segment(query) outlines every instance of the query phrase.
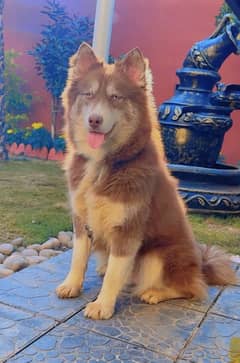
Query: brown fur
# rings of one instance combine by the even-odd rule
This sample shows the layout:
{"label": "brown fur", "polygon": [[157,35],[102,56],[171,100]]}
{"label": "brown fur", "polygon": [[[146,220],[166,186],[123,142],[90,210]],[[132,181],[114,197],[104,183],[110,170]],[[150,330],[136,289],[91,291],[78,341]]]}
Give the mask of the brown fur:
{"label": "brown fur", "polygon": [[[165,163],[165,157],[157,119],[157,115],[152,96],[149,66],[137,49],[115,65],[107,65],[98,60],[90,48],[84,44],[72,59],[68,82],[63,95],[68,146],[68,153],[65,164],[73,213],[80,218],[82,225],[87,224],[92,228],[94,239],[94,249],[101,252],[104,265],[109,255],[109,267],[113,261],[120,260],[130,266],[126,259],[132,255],[132,277],[136,285],[136,292],[145,302],[154,303],[168,298],[183,297],[194,297],[201,298],[206,295],[206,284],[225,284],[234,282],[235,276],[230,267],[228,257],[216,248],[199,247],[195,240],[187,218],[184,205],[177,191],[177,182],[170,174]],[[89,104],[96,105],[102,104],[103,109],[110,110],[119,120],[115,123],[107,137],[106,143],[98,150],[91,149],[87,143],[87,131],[83,121],[83,115]],[[112,314],[118,290],[110,301],[106,296],[111,279],[110,272],[105,277],[103,286],[97,301],[88,307],[85,315],[95,318],[108,318]],[[122,96],[117,100],[108,96],[108,90],[111,86]],[[73,296],[66,292],[66,284],[62,284],[58,290],[59,297]],[[91,85],[96,88],[94,97],[84,95]],[[80,229],[76,237],[81,239],[85,229]],[[152,260],[151,277],[147,272]]]}
{"label": "brown fur", "polygon": [[207,283],[210,285],[221,285],[234,284],[236,281],[236,276],[234,272],[231,267],[231,261],[223,250],[215,246],[199,245],[201,251],[202,259],[202,270]]}

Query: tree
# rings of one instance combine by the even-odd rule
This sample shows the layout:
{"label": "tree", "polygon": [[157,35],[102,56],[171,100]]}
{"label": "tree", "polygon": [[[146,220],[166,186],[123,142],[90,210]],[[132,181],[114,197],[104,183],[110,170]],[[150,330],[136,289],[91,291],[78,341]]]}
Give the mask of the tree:
{"label": "tree", "polygon": [[35,59],[36,69],[39,75],[44,79],[47,90],[51,93],[52,101],[52,113],[51,132],[53,138],[55,136],[57,116],[60,108],[60,96],[64,88],[66,82],[68,65],[70,56],[76,52],[82,41],[91,42],[93,35],[93,21],[92,21],[85,17],[79,17],[76,15],[70,16],[62,5],[56,0],[48,0],[46,5],[41,13],[47,16],[49,20],[48,24],[43,25],[43,29],[41,33],[42,38],[40,42],[37,43],[33,50],[29,52]]}
{"label": "tree", "polygon": [[5,144],[5,138],[6,128],[4,110],[4,50],[3,29],[3,16],[4,0],[0,0],[0,160],[4,160],[8,159],[8,153]]}
{"label": "tree", "polygon": [[12,49],[5,52],[5,67],[4,71],[5,87],[5,118],[7,125],[13,128],[17,127],[21,121],[28,121],[28,113],[30,109],[32,101],[32,95],[25,91],[26,86],[26,82],[21,76],[17,74],[18,65],[16,63],[16,59],[20,54]]}

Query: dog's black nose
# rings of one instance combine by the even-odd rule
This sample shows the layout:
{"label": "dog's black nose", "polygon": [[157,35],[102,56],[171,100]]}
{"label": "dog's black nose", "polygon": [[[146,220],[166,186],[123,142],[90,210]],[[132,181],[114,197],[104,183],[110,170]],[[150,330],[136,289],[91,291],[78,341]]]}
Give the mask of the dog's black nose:
{"label": "dog's black nose", "polygon": [[98,129],[101,125],[103,123],[103,119],[102,116],[98,115],[91,115],[88,120],[89,126],[94,130]]}

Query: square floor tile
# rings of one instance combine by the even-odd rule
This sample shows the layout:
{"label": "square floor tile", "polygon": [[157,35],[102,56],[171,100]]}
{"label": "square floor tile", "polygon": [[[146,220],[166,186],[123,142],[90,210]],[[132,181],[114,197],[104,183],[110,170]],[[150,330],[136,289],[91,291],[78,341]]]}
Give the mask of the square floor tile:
{"label": "square floor tile", "polygon": [[38,337],[43,333],[47,331],[51,328],[55,326],[56,322],[52,319],[40,315],[36,316],[36,314],[30,312],[26,312],[6,305],[0,304],[0,359],[1,363],[5,359],[18,351]]}
{"label": "square floor tile", "polygon": [[222,287],[209,287],[208,291],[208,295],[207,299],[201,301],[190,299],[175,299],[167,301],[167,303],[172,304],[183,307],[187,309],[191,309],[203,312],[206,312],[214,302],[218,295],[221,291]]}
{"label": "square floor tile", "polygon": [[96,274],[94,261],[92,258],[89,264],[82,294],[78,298],[70,299],[59,299],[54,292],[58,284],[62,282],[68,271],[70,264],[71,250],[36,266],[27,268],[8,277],[0,280],[0,302],[8,304],[17,307],[23,308],[29,311],[40,312],[45,315],[52,317],[57,320],[61,320],[66,318],[78,311],[85,305],[87,301],[91,301],[96,295],[101,283],[101,279]]}
{"label": "square floor tile", "polygon": [[128,343],[81,329],[79,325],[74,325],[66,323],[56,328],[8,361],[8,363],[34,363],[38,362],[53,363],[68,363],[72,362],[79,363],[151,363],[173,363],[173,361],[165,356]]}
{"label": "square floor tile", "polygon": [[230,319],[220,316],[209,314],[199,329],[195,337],[187,347],[182,357],[188,361],[186,362],[199,363],[236,363],[240,361],[240,321]]}
{"label": "square floor tile", "polygon": [[240,320],[240,286],[228,286],[222,293],[210,311],[211,312],[223,315],[231,318],[238,319]]}
{"label": "square floor tile", "polygon": [[172,358],[176,358],[179,352],[183,347],[192,332],[198,325],[202,319],[203,314],[197,311],[189,310],[169,304],[161,303],[157,305],[149,305],[142,303],[137,299],[122,295],[119,300],[115,315],[109,320],[95,321],[90,319],[86,319],[81,312],[76,315],[68,322],[75,326],[82,327],[101,334],[123,340],[129,343],[136,344],[159,353],[163,353]]}

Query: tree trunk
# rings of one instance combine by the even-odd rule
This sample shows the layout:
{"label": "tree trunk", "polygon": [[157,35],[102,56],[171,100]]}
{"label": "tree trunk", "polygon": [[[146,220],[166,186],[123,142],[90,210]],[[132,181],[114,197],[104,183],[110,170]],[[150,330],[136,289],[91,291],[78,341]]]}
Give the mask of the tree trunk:
{"label": "tree trunk", "polygon": [[60,102],[59,98],[55,97],[52,97],[52,101],[51,110],[52,114],[51,127],[51,135],[53,139],[55,138],[56,134],[56,127],[57,119],[59,111],[59,106]]}
{"label": "tree trunk", "polygon": [[4,0],[0,0],[0,160],[7,160],[8,158],[8,154],[5,143],[6,126],[5,122],[4,97],[4,49],[3,28],[3,16]]}

